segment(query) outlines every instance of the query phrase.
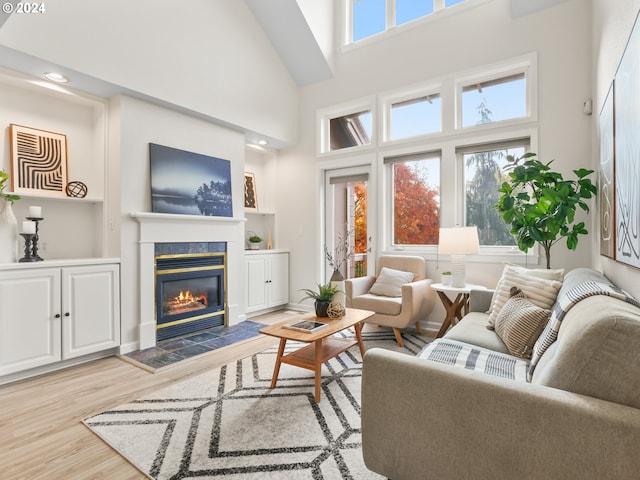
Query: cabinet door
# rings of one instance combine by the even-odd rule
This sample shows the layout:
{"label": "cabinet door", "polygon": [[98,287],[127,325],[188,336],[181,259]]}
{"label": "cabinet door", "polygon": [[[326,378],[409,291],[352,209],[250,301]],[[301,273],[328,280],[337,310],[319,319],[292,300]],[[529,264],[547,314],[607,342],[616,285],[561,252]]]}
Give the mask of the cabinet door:
{"label": "cabinet door", "polygon": [[268,304],[267,291],[268,270],[267,255],[250,255],[245,257],[247,290],[246,305],[246,312],[252,312],[267,308]]}
{"label": "cabinet door", "polygon": [[289,301],[289,257],[288,253],[280,253],[276,254],[270,255],[269,282],[269,306],[277,306],[287,304]]}
{"label": "cabinet door", "polygon": [[119,283],[119,265],[95,265],[91,266],[67,267],[62,269],[62,352],[63,359],[72,358],[104,350],[118,346],[120,342]]}
{"label": "cabinet door", "polygon": [[56,268],[18,271],[0,271],[0,376],[44,365],[61,360],[61,351],[60,338],[61,330],[60,307],[60,270]]}

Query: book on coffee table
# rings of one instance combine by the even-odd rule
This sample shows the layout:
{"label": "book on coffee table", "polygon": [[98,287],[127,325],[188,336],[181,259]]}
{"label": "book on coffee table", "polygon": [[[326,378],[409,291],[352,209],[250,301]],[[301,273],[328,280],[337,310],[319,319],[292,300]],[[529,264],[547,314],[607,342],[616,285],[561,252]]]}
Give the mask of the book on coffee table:
{"label": "book on coffee table", "polygon": [[313,320],[299,320],[283,325],[284,328],[306,332],[313,332],[325,327],[329,324]]}

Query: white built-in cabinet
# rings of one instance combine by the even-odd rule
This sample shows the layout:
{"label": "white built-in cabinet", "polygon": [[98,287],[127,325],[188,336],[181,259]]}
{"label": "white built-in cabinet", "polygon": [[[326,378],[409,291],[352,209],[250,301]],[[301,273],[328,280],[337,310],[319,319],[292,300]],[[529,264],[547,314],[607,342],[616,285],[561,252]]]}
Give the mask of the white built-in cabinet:
{"label": "white built-in cabinet", "polygon": [[104,351],[109,351],[120,345],[120,273],[119,262],[105,259],[77,260],[66,265],[62,262],[40,262],[22,267],[18,266],[0,269],[0,384],[5,376],[59,363]]}
{"label": "white built-in cabinet", "polygon": [[276,308],[285,305],[289,302],[289,253],[285,251],[274,251],[246,252],[245,259],[247,288],[246,289],[246,313],[250,314]]}

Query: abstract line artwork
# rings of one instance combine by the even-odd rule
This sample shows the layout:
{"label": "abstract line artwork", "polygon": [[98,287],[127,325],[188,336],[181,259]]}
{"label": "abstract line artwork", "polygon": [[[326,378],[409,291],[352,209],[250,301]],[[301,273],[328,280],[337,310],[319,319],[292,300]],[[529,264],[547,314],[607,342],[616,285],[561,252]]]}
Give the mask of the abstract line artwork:
{"label": "abstract line artwork", "polygon": [[614,94],[615,138],[615,152],[616,230],[615,234],[616,242],[615,260],[640,268],[640,138],[637,134],[640,130],[640,56],[640,32],[636,22],[616,73]]}
{"label": "abstract line artwork", "polygon": [[19,194],[39,193],[56,196],[66,196],[65,189],[67,182],[67,147],[65,135],[38,129],[11,124],[10,128],[12,169],[12,190]]}
{"label": "abstract line artwork", "polygon": [[599,150],[600,154],[599,187],[598,195],[600,211],[600,254],[614,259],[615,251],[615,221],[614,144],[614,126],[613,83],[601,111],[599,118]]}

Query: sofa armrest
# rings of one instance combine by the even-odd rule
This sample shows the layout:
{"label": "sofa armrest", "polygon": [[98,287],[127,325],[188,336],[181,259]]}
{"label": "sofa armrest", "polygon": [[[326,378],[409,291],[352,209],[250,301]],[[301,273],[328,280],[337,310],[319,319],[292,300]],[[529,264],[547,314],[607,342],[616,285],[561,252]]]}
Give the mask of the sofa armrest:
{"label": "sofa armrest", "polygon": [[373,348],[364,357],[362,385],[362,445],[365,464],[370,470],[395,480],[434,478],[472,478],[476,479],[519,478],[556,479],[561,478],[600,479],[605,478],[628,479],[636,478],[640,465],[637,446],[640,441],[640,412],[636,409],[556,389],[508,380],[437,363],[395,352]]}
{"label": "sofa armrest", "polygon": [[486,312],[489,310],[494,292],[494,290],[471,290],[469,296],[469,311],[476,312]]}
{"label": "sofa armrest", "polygon": [[365,276],[345,280],[345,285],[346,303],[347,307],[352,306],[350,302],[352,298],[368,293],[368,292],[371,287],[375,283],[376,277],[374,276]]}

